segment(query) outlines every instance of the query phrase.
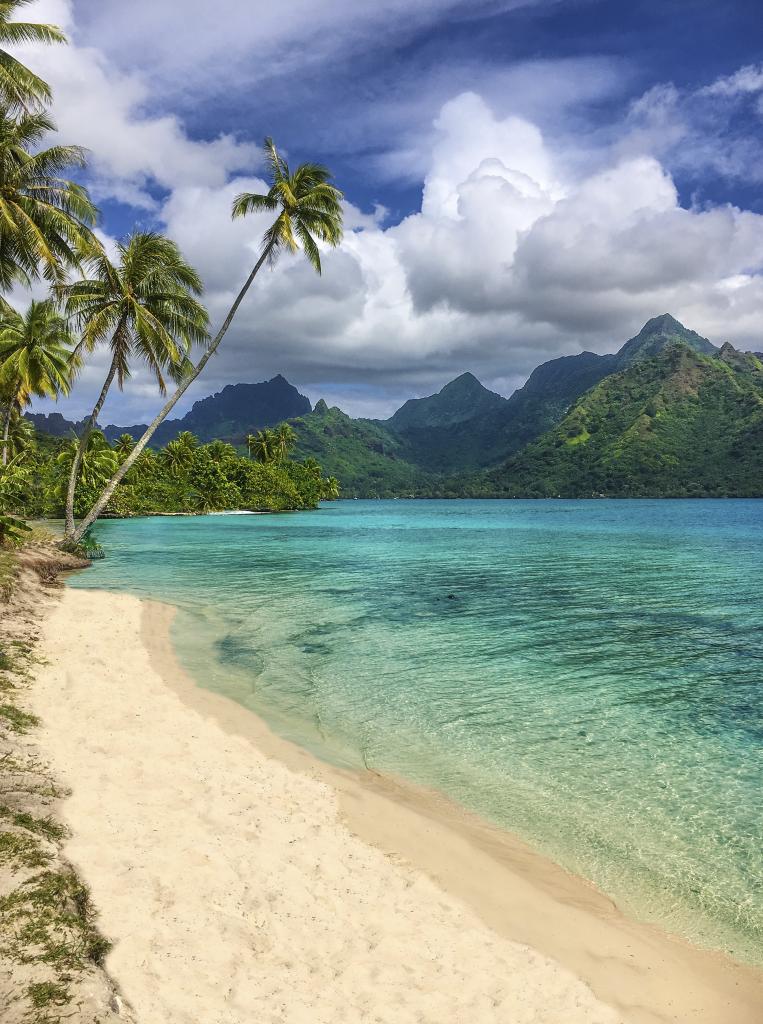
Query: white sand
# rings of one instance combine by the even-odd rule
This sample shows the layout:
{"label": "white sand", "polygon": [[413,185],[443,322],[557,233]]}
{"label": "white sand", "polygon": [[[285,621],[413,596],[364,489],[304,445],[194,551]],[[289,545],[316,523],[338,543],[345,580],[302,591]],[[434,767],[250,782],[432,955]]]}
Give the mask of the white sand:
{"label": "white sand", "polygon": [[[359,839],[340,817],[337,791],[265,754],[250,740],[196,709],[217,698],[207,694],[196,707],[165,681],[142,638],[144,604],[130,596],[67,589],[45,623],[42,645],[48,660],[35,690],[35,708],[46,724],[42,743],[63,780],[73,790],[64,810],[73,835],[66,851],[90,884],[105,933],[116,942],[107,965],[141,1024],[372,1024],[531,1024],[613,1024],[620,1021],[682,1021],[736,1024],[755,1020],[748,975],[729,975],[721,985],[704,979],[688,957],[675,968],[675,999],[666,1002],[662,977],[651,990],[650,967],[632,961],[642,951],[631,935],[596,938],[597,918],[587,909],[586,964],[598,965],[600,991],[607,991],[606,976],[617,978],[618,1010],[603,1003],[569,968],[489,927],[481,914],[405,861]],[[537,920],[518,923],[552,935],[562,954],[578,945],[568,913],[580,914],[585,898],[560,900],[556,919],[548,891],[539,893]],[[386,832],[403,827],[410,808],[386,822]],[[486,853],[474,850],[473,869],[481,875]],[[535,904],[524,895],[524,912],[533,918]],[[419,841],[432,830],[417,826]],[[232,714],[253,720],[243,708]]]}

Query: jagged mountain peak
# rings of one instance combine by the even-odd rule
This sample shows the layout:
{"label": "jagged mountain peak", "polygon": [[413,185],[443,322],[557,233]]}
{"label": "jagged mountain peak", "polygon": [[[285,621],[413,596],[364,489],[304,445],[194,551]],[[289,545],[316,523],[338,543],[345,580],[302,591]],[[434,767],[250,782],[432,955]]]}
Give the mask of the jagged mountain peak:
{"label": "jagged mountain peak", "polygon": [[637,361],[658,355],[667,346],[674,343],[682,342],[698,352],[711,355],[718,353],[717,348],[696,332],[687,328],[669,313],[664,313],[647,321],[638,334],[626,342],[616,354],[617,369],[625,369]]}

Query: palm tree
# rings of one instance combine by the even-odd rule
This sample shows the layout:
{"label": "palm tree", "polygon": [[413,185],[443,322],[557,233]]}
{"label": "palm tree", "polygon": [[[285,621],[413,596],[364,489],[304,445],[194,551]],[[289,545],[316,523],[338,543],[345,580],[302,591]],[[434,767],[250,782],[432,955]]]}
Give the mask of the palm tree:
{"label": "palm tree", "polygon": [[135,445],[135,441],[131,434],[123,433],[114,443],[114,449],[117,454],[123,458],[129,455],[132,451]]}
{"label": "palm tree", "polygon": [[264,464],[266,464],[274,461],[276,457],[276,442],[274,433],[270,430],[266,429],[261,429],[254,435],[248,435],[247,440],[247,446],[251,457]]}
{"label": "palm tree", "polygon": [[340,494],[340,483],[336,477],[330,476],[323,481],[323,496],[325,500],[336,500]]}
{"label": "palm tree", "polygon": [[6,399],[2,430],[2,465],[8,462],[8,441],[12,417],[26,406],[33,397],[55,397],[68,394],[77,362],[70,347],[73,341],[68,324],[49,299],[41,302],[33,301],[23,315],[13,311],[8,312],[0,324],[0,387]]}
{"label": "palm tree", "polygon": [[78,266],[84,248],[98,244],[90,230],[97,217],[97,211],[84,187],[61,177],[66,168],[85,166],[85,153],[80,147],[55,145],[45,149],[38,149],[45,137],[55,126],[46,113],[25,114],[15,119],[0,108],[0,290],[7,291],[17,282],[27,287],[42,274],[49,281],[59,282],[64,279],[67,269]]}
{"label": "palm tree", "polygon": [[[99,395],[81,434],[80,449],[84,449],[115,378],[121,390],[130,372],[130,364],[136,357],[146,363],[157,382],[161,393],[166,394],[165,373],[178,382],[188,367],[188,353],[192,345],[207,339],[208,315],[198,299],[203,287],[198,274],[183,258],[176,244],[162,235],[151,232],[136,232],[126,242],[117,244],[118,260],[114,264],[102,249],[93,250],[88,259],[89,278],[57,288],[67,314],[75,320],[82,332],[79,348],[91,351],[103,342],[108,342],[111,354],[110,366]],[[65,539],[74,534],[74,501],[81,454],[72,464],[66,503]]]}
{"label": "palm tree", "polygon": [[13,110],[26,110],[30,107],[41,106],[50,102],[52,97],[49,85],[7,52],[4,45],[31,42],[50,44],[66,42],[66,37],[56,25],[10,21],[21,7],[28,5],[33,0],[0,0],[0,103]]}
{"label": "palm tree", "polygon": [[218,349],[254,279],[265,263],[273,264],[284,249],[294,252],[301,247],[317,273],[321,274],[321,259],[316,239],[332,247],[338,245],[342,237],[342,193],[330,183],[331,174],[324,166],[310,163],[301,165],[292,172],[269,138],[265,140],[265,152],[269,170],[270,188],[265,195],[246,193],[237,197],[233,204],[232,215],[234,219],[259,211],[279,211],[275,221],[265,232],[259,257],[235,299],[218,332],[205,352],[140,438],[133,452],[109,482],[101,495],[77,529],[74,540],[79,539],[99,516],[122,478],[191,384],[201,373],[209,360]]}
{"label": "palm tree", "polygon": [[0,467],[0,546],[20,544],[31,531],[29,526],[12,514],[7,514],[8,506],[13,507],[22,497],[27,489],[30,470],[21,464],[21,458],[18,454],[5,466]]}
{"label": "palm tree", "polygon": [[[89,434],[84,452],[80,452],[80,440],[74,437],[59,454],[56,461],[64,469],[67,479],[72,467],[79,457],[78,480],[85,486],[98,486],[107,480],[119,464],[118,454],[111,448],[102,432],[95,429]],[[64,478],[61,482],[61,491],[64,491]]]}
{"label": "palm tree", "polygon": [[27,419],[17,410],[11,417],[10,425],[8,435],[8,457],[11,459],[20,454],[32,444],[35,438],[35,430],[33,424]]}
{"label": "palm tree", "polygon": [[320,464],[314,456],[308,456],[303,462],[302,464],[314,477],[319,478],[322,476],[322,472]]}
{"label": "palm tree", "polygon": [[190,431],[183,431],[177,435],[176,440],[190,450],[195,450],[199,444],[198,438]]}
{"label": "palm tree", "polygon": [[165,448],[163,454],[165,463],[167,466],[171,475],[175,477],[181,476],[192,465],[194,456],[194,449],[186,445],[179,438],[169,442]]}
{"label": "palm tree", "polygon": [[278,459],[286,459],[291,452],[295,448],[297,441],[297,434],[291,425],[284,422],[277,427],[273,432],[275,448]]}

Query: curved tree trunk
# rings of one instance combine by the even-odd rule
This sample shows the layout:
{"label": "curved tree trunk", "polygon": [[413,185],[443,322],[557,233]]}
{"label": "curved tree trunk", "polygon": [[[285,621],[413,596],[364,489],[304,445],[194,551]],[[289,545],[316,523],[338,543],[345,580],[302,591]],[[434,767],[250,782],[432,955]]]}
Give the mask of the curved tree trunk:
{"label": "curved tree trunk", "polygon": [[72,540],[75,532],[74,509],[75,494],[78,477],[82,461],[89,437],[95,427],[99,415],[114,379],[117,368],[116,355],[112,360],[110,368],[98,399],[86,423],[80,436],[79,443],[71,469],[68,484],[65,511],[65,524],[64,541]]}
{"label": "curved tree trunk", "polygon": [[86,532],[101,514],[119,484],[145,448],[158,427],[163,422],[191,384],[196,380],[222,341],[255,277],[270,254],[273,243],[266,245],[231,307],[219,331],[191,373],[180,385],[145,431],[128,457],[111,478],[93,507],[77,527],[70,539],[78,544]]}

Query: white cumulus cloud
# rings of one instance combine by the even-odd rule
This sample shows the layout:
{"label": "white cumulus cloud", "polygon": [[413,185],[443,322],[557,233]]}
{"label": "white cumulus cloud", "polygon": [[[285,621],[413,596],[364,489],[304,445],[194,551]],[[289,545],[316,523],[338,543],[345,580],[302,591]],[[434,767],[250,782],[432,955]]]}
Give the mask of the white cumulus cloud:
{"label": "white cumulus cloud", "polygon": [[[347,204],[345,241],[326,255],[321,279],[303,259],[285,255],[276,268],[262,271],[223,345],[189,397],[200,397],[232,381],[261,379],[281,371],[316,399],[325,394],[357,413],[390,411],[408,395],[428,393],[467,368],[504,394],[519,384],[540,361],[583,349],[614,350],[650,317],[668,311],[714,341],[761,349],[759,311],[763,293],[763,216],[728,205],[685,207],[659,151],[669,133],[681,138],[681,96],[674,87],[661,87],[635,104],[620,143],[580,159],[580,144],[550,136],[527,114],[499,112],[494,102],[471,90],[451,97],[432,114],[430,127],[416,146],[422,189],[419,210],[395,224],[382,207],[366,212]],[[70,6],[62,0],[48,0],[47,8],[73,31],[74,46],[34,52],[35,63],[56,87],[56,114],[66,139],[90,146],[97,193],[115,196],[151,212],[204,277],[212,320],[218,324],[256,257],[267,217],[231,222],[230,205],[237,192],[266,187],[256,176],[259,161],[250,138],[194,139],[177,117],[152,115],[147,83],[140,75],[120,73],[102,52],[78,44]],[[104,418],[123,423],[144,418],[155,408],[156,398],[145,376],[138,371],[123,397],[111,401]],[[67,407],[81,414],[95,381],[91,370]],[[733,87],[749,89],[753,79],[748,68]]]}

